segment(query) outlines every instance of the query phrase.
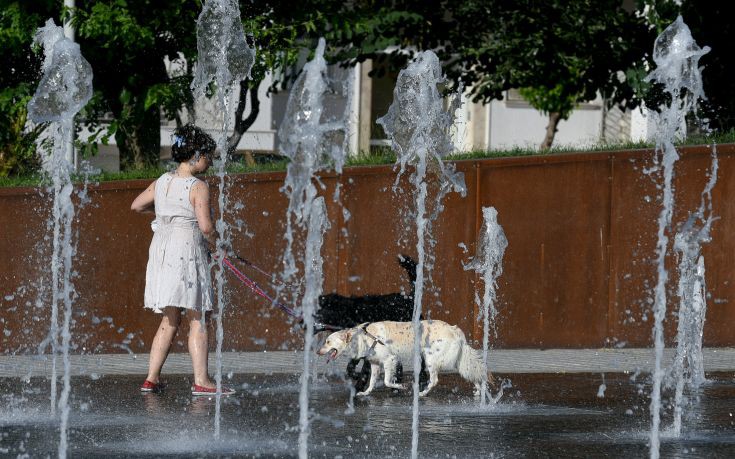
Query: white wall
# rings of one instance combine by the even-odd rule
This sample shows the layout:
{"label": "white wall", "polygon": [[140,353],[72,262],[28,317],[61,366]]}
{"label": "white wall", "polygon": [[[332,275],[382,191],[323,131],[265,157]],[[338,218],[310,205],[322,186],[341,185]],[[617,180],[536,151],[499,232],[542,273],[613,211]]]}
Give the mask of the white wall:
{"label": "white wall", "polygon": [[[537,149],[545,136],[548,117],[542,114],[520,98],[516,91],[501,101],[496,100],[487,105],[472,103],[465,93],[462,98],[462,105],[455,114],[455,125],[452,132],[455,151],[492,150],[504,150],[516,147]],[[571,146],[582,147],[600,142],[603,121],[602,98],[597,99],[577,107],[568,120],[560,121],[553,146]],[[624,114],[619,114],[618,118],[624,118],[625,123],[619,121],[614,127],[618,130],[607,133],[610,142],[629,140],[630,127],[627,121],[629,117]]]}
{"label": "white wall", "polygon": [[[538,148],[544,138],[549,118],[522,101],[510,101],[506,100],[501,101],[495,100],[490,103],[489,116],[489,149],[506,149],[514,147]],[[582,106],[575,110],[568,119],[560,122],[554,141],[555,146],[567,145],[582,146],[595,143],[599,140],[602,117],[601,105],[597,101]]]}
{"label": "white wall", "polygon": [[648,115],[649,110],[643,106],[632,110],[631,117],[631,141],[637,142],[640,141],[647,141],[652,139],[655,127],[649,114]]}
{"label": "white wall", "polygon": [[[534,109],[514,92],[510,92],[503,101],[493,101],[487,106],[472,103],[464,96],[462,108],[457,110],[453,139],[456,151],[509,149],[515,147],[536,149],[543,140],[549,118]],[[284,114],[289,91],[266,95],[267,90],[273,79],[268,75],[259,88],[260,112],[255,122],[243,136],[238,146],[239,151],[275,151],[278,145],[277,131]],[[577,108],[568,119],[560,122],[554,142],[554,146],[573,146],[582,147],[599,142],[603,117],[602,102],[600,98]],[[213,99],[198,102],[196,106],[196,124],[205,129],[216,139],[220,134],[222,119]],[[639,110],[635,110],[631,118],[630,134],[633,140],[651,137],[650,118]],[[176,124],[172,121],[161,123],[162,158],[169,157],[172,134]],[[369,92],[360,94],[360,68],[345,70],[342,77],[353,82],[354,97],[373,97]],[[350,144],[353,148],[357,138],[356,132],[360,122],[357,118],[359,102],[352,100],[353,114],[348,123],[348,133]],[[331,97],[327,102],[326,111],[341,111],[349,101],[343,97]],[[234,97],[230,109],[230,120],[234,115],[238,95],[237,86],[233,92]],[[104,149],[107,156],[113,153],[114,138],[112,148]],[[109,158],[105,158],[103,168],[109,169]],[[250,105],[248,100],[245,116],[249,113]],[[185,113],[182,120],[188,121]]]}
{"label": "white wall", "polygon": [[[258,92],[260,104],[259,113],[254,123],[242,137],[236,149],[240,150],[271,151],[274,147],[275,130],[272,124],[273,102],[273,97],[265,95],[272,81],[269,74],[261,84]],[[204,129],[216,139],[221,135],[222,117],[220,110],[217,106],[216,97],[197,101],[195,106],[196,120],[190,120],[184,115],[184,121],[191,121]],[[171,121],[161,126],[161,147],[170,147],[172,135],[176,125]],[[229,119],[234,120],[234,116],[239,99],[239,87],[235,86],[232,93],[232,101],[229,108]],[[247,117],[251,107],[251,101],[248,99],[243,117]],[[230,133],[235,122],[230,120]]]}

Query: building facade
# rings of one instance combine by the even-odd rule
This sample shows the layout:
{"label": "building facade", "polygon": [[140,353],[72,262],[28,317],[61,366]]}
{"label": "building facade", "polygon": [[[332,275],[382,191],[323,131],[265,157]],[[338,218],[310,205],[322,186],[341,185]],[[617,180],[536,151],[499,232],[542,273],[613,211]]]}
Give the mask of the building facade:
{"label": "building facade", "polygon": [[[549,118],[532,107],[514,89],[505,92],[503,100],[494,100],[488,104],[473,103],[463,94],[461,106],[455,114],[455,123],[453,135],[455,152],[516,149],[536,149],[543,140]],[[333,80],[342,82],[348,90],[332,93],[325,99],[325,115],[337,119],[344,112],[347,140],[346,145],[351,155],[391,145],[376,120],[387,112],[393,98],[393,90],[397,75],[388,73],[378,78],[371,77],[372,63],[367,61],[345,70],[337,66],[330,66],[328,76]],[[554,145],[580,148],[601,143],[611,144],[648,139],[650,128],[644,109],[623,111],[616,107],[608,109],[601,98],[577,106],[568,119],[559,123]],[[260,110],[255,122],[242,137],[236,149],[238,153],[254,157],[278,152],[279,145],[277,132],[284,115],[289,95],[288,91],[268,94],[267,90],[273,80],[268,76],[259,87]],[[196,102],[194,113],[182,113],[182,120],[194,122],[208,131],[215,137],[219,136],[222,128],[222,116],[213,99]],[[100,146],[100,154],[91,161],[94,166],[113,171],[119,169],[119,154],[112,138],[111,145]],[[161,160],[170,159],[171,136],[176,126],[174,121],[161,120]],[[230,119],[233,120],[238,94],[234,90],[230,107]],[[247,101],[245,117],[252,103]]]}

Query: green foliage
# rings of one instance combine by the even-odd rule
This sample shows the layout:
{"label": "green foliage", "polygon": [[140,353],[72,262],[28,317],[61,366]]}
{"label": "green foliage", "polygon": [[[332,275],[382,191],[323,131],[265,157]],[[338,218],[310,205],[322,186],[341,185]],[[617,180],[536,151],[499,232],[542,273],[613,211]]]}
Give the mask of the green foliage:
{"label": "green foliage", "polygon": [[[374,66],[376,74],[401,69],[417,50],[432,49],[438,53],[453,87],[464,84],[476,102],[502,98],[506,89],[521,88],[521,94],[541,111],[561,113],[564,119],[576,104],[594,98],[600,91],[609,102],[631,107],[645,97],[655,100],[655,88],[645,83],[645,56],[650,55],[655,35],[681,11],[699,43],[712,46],[714,51],[704,58],[706,91],[711,101],[708,113],[724,127],[735,124],[735,85],[731,78],[728,16],[716,5],[697,11],[693,0],[685,0],[681,9],[669,0],[641,0],[638,6],[648,5],[646,18],[624,9],[619,0],[443,0],[428,2],[421,0],[307,0],[296,2],[280,0],[239,1],[245,30],[251,34],[257,49],[256,60],[248,86],[255,89],[269,72],[275,71],[271,92],[288,86],[320,35],[327,37],[329,59],[349,65],[372,57],[382,64]],[[182,108],[191,106],[191,72],[197,56],[195,24],[202,5],[199,0],[77,0],[74,19],[82,52],[94,69],[95,96],[80,115],[95,134],[92,143],[83,146],[84,154],[93,154],[97,143],[115,136],[125,166],[143,168],[157,162],[160,143],[158,124],[161,115],[170,120],[177,119]],[[38,79],[39,56],[31,51],[30,43],[36,28],[62,12],[57,0],[0,1],[0,61],[6,70],[0,74],[0,88],[4,88],[0,119],[0,141],[4,146],[20,135],[16,127],[23,116],[23,98],[29,96]],[[172,75],[164,65],[165,57],[182,69]],[[11,142],[20,145],[30,145],[27,138]]]}
{"label": "green foliage", "polygon": [[39,79],[38,71],[41,63],[39,56],[32,51],[30,46],[37,27],[45,22],[47,13],[53,6],[53,1],[40,0],[32,2],[5,1],[0,3],[0,66],[3,70],[0,74],[0,176],[4,177],[30,174],[38,169],[39,163],[35,142],[44,130],[45,125],[37,126],[32,129],[26,129],[27,110],[26,106]]}
{"label": "green foliage", "polygon": [[[105,143],[113,135],[120,150],[122,167],[143,169],[157,163],[160,149],[160,116],[179,121],[180,110],[194,106],[191,92],[192,70],[197,58],[196,23],[202,4],[200,0],[78,0],[72,15],[82,53],[93,67],[95,96],[79,115],[93,134],[89,143],[78,145],[85,155],[95,154],[98,142]],[[245,30],[251,33],[257,45],[257,57],[248,86],[257,88],[268,72],[275,72],[271,90],[278,90],[296,76],[297,64],[305,57],[304,49],[313,49],[317,37],[330,26],[326,10],[335,16],[340,7],[339,2],[307,1],[295,3],[288,1],[264,1],[252,2],[242,0],[241,7]],[[3,68],[9,70],[0,74],[0,88],[25,85],[14,91],[14,103],[22,103],[21,98],[30,95],[39,78],[40,56],[31,51],[31,42],[36,29],[52,16],[59,25],[62,12],[61,2],[54,0],[14,1],[0,0],[0,49]],[[0,136],[3,141],[17,135],[9,118],[21,116],[22,112],[4,103]],[[180,70],[173,73],[166,66],[165,59]]]}
{"label": "green foliage", "polygon": [[[470,21],[477,25],[477,34],[468,34],[454,47],[463,57],[448,73],[471,87],[474,100],[488,101],[502,96],[502,92],[511,88],[534,88],[535,92],[548,91],[542,99],[560,108],[569,106],[568,101],[576,97],[575,102],[593,100],[600,91],[612,102],[632,107],[639,102],[623,77],[629,69],[640,67],[652,40],[648,26],[633,12],[626,11],[618,0],[581,0],[573,2],[558,0],[526,0],[522,1],[497,0],[480,2],[463,2],[457,21]],[[480,19],[488,18],[485,27],[480,27]]]}
{"label": "green foliage", "polygon": [[298,75],[298,65],[315,46],[318,38],[322,32],[330,27],[330,16],[324,12],[329,2],[312,1],[296,2],[277,0],[267,0],[255,2],[240,1],[241,14],[245,32],[251,35],[256,49],[256,59],[251,72],[251,85],[259,85],[268,73],[272,73],[273,82],[268,91],[276,91],[287,88],[289,83]]}
{"label": "green foliage", "polygon": [[[638,0],[637,3],[638,10],[644,12],[644,16],[651,27],[657,34],[661,33],[664,29],[674,21],[681,10],[680,2],[669,0]],[[650,46],[653,47],[653,42]]]}
{"label": "green foliage", "polygon": [[[600,92],[610,104],[632,107],[640,103],[642,94],[635,92],[626,77],[634,78],[640,75],[655,35],[642,16],[623,8],[623,2],[615,0],[474,0],[425,2],[420,0],[377,1],[371,0],[350,2],[349,15],[343,13],[344,20],[356,23],[349,33],[342,33],[337,26],[330,34],[342,51],[337,55],[346,58],[352,63],[368,58],[387,59],[391,65],[377,68],[390,70],[402,68],[417,50],[434,50],[442,60],[444,69],[452,84],[447,89],[452,90],[462,85],[469,90],[472,101],[487,103],[494,99],[502,99],[506,90],[521,87],[532,103],[543,111],[568,113],[577,103],[595,99]],[[643,90],[641,79],[632,82]],[[382,52],[388,46],[393,47],[389,53]]]}
{"label": "green foliage", "polygon": [[[81,37],[94,37],[99,43],[99,48],[123,53],[117,57],[122,60],[135,59],[137,50],[150,47],[155,45],[154,27],[158,22],[157,18],[152,24],[138,19],[130,9],[127,0],[115,0],[110,2],[86,2],[92,6],[85,9],[82,5],[76,13],[77,17],[75,23],[78,28],[78,32]],[[131,1],[133,7],[147,7],[150,2],[139,2]]]}
{"label": "green foliage", "polygon": [[[691,31],[693,37],[700,47],[709,46],[712,50],[701,58],[703,84],[707,100],[701,102],[699,117],[706,120],[709,128],[717,130],[727,135],[735,128],[735,81],[732,77],[735,72],[735,62],[732,58],[733,54],[733,43],[732,39],[735,29],[730,12],[730,4],[723,2],[704,2],[693,0],[685,0],[678,2],[667,0],[639,0],[639,9],[646,12],[646,17],[655,33],[660,33],[680,15]],[[668,97],[657,84],[640,83],[638,90],[644,97],[647,106],[655,108],[662,104],[668,103]],[[637,75],[629,81],[642,81],[641,75]],[[694,124],[698,124],[699,120],[691,120]],[[649,48],[653,50],[653,40]]]}
{"label": "green foliage", "polygon": [[103,172],[88,178],[95,182],[104,182],[128,180],[142,180],[155,179],[161,176],[166,170],[164,167],[149,167],[144,168],[117,172]]}
{"label": "green foliage", "polygon": [[151,85],[146,92],[143,101],[144,109],[148,109],[158,107],[168,119],[176,119],[179,111],[185,105],[189,103],[191,98],[190,84],[190,80],[186,75],[172,77],[166,82]]}
{"label": "green foliage", "polygon": [[[92,66],[95,74],[94,83],[96,97],[83,111],[82,116],[98,128],[93,139],[98,140],[114,135],[119,148],[123,167],[141,169],[157,163],[160,149],[160,114],[169,119],[177,119],[180,108],[192,105],[191,94],[188,88],[191,81],[191,66],[183,65],[182,58],[193,63],[196,53],[195,23],[201,6],[193,1],[169,0],[88,0],[78,3],[73,16],[82,53]],[[168,73],[165,63],[166,57],[171,61],[182,63],[183,72],[172,75]],[[99,119],[112,117],[109,132],[103,133],[105,126],[98,123]]]}
{"label": "green foliage", "polygon": [[[641,142],[628,142],[617,144],[602,143],[583,146],[558,146],[542,151],[537,149],[520,147],[498,150],[482,150],[458,153],[447,157],[448,161],[472,160],[494,158],[581,153],[653,149],[653,143]],[[173,166],[167,167],[150,167],[137,170],[130,170],[113,173],[105,172],[92,176],[79,175],[72,178],[77,183],[89,182],[94,183],[127,180],[152,180],[158,177]],[[244,161],[229,163],[228,173],[236,174],[285,171],[289,160],[281,158],[248,165]],[[370,153],[365,152],[347,159],[346,167],[353,167],[395,164],[395,153],[387,148],[382,148]],[[692,136],[677,144],[678,146],[691,145],[735,144],[735,130],[708,135]],[[16,176],[4,177],[0,176],[0,187],[23,187],[44,185],[44,176],[32,173]],[[217,172],[211,169],[207,175],[212,176]]]}
{"label": "green foliage", "polygon": [[371,149],[371,151],[362,151],[355,155],[347,157],[346,166],[384,165],[385,164],[395,164],[396,160],[396,154],[390,147],[379,147]]}
{"label": "green foliage", "polygon": [[44,125],[37,126],[32,129],[26,129],[27,111],[26,106],[31,97],[27,95],[28,89],[26,84],[15,88],[6,88],[0,92],[0,177],[24,175],[32,174],[38,170],[40,163],[36,142],[44,129]]}
{"label": "green foliage", "polygon": [[554,113],[559,113],[562,119],[567,119],[577,104],[585,100],[580,100],[579,94],[568,94],[568,88],[572,85],[566,86],[560,83],[551,88],[540,87],[530,88],[521,88],[519,91],[522,97],[533,107],[545,114]]}
{"label": "green foliage", "polygon": [[709,127],[725,132],[735,130],[735,68],[733,40],[735,33],[735,25],[732,20],[730,4],[726,2],[708,2],[705,7],[701,2],[686,0],[682,3],[681,13],[684,20],[691,30],[693,37],[700,46],[711,46],[711,51],[703,57],[700,62],[703,67],[702,73],[704,90],[708,100],[703,102],[700,116],[709,120]]}
{"label": "green foliage", "polygon": [[377,63],[371,72],[371,76],[380,77],[389,72],[394,73],[402,69],[413,56],[416,49],[430,49],[439,42],[430,39],[434,33],[441,33],[443,30],[432,30],[431,25],[436,18],[435,13],[439,13],[439,9],[445,7],[444,2],[399,1],[395,2],[379,1],[358,1],[343,4],[329,11],[336,11],[330,18],[331,26],[326,29],[324,34],[330,47],[330,60],[342,62],[346,65],[351,65],[371,59]]}
{"label": "green foliage", "polygon": [[[84,116],[92,121],[111,114],[116,141],[121,150],[121,161],[124,167],[144,168],[157,162],[160,142],[158,126],[152,127],[159,115],[178,122],[182,108],[194,106],[191,91],[192,71],[197,57],[196,22],[201,9],[201,2],[189,0],[90,0],[76,3],[75,20],[83,53],[95,69],[95,87],[101,96],[85,110]],[[277,69],[271,90],[276,90],[296,75],[291,70],[303,55],[303,48],[312,48],[318,34],[326,25],[320,2],[257,1],[241,1],[241,15],[246,33],[250,33],[257,47],[256,61],[246,86],[257,88],[268,73]],[[165,57],[180,69],[174,75],[164,67]]]}

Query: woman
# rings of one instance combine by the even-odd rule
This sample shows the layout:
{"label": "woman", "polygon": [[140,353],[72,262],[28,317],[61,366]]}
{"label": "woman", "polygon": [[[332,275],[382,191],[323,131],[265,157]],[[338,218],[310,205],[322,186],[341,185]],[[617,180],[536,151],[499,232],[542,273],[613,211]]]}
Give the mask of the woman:
{"label": "woman", "polygon": [[[209,190],[207,184],[193,176],[207,171],[216,147],[214,140],[202,130],[192,125],[187,125],[175,130],[172,147],[172,157],[179,164],[176,170],[162,175],[133,201],[131,209],[138,212],[155,212],[156,218],[153,223],[154,235],[151,243],[146,273],[145,308],[164,315],[152,343],[148,374],[140,390],[144,392],[159,392],[164,386],[160,381],[160,373],[180,324],[183,311],[189,323],[188,349],[191,357],[194,375],[192,395],[210,395],[216,393],[216,386],[208,374],[208,336],[205,320],[212,308],[213,298],[207,241],[214,245],[215,232],[211,217]],[[222,387],[222,394],[228,395],[235,392],[230,388]]]}

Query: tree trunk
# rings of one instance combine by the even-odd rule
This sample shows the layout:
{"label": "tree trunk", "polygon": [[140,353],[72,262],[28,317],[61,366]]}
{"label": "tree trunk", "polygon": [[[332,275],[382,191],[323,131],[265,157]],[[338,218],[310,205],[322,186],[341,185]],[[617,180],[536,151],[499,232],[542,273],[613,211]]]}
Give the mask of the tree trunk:
{"label": "tree trunk", "polygon": [[[240,88],[239,99],[235,114],[235,123],[233,133],[228,139],[228,147],[230,155],[234,152],[242,136],[253,124],[259,113],[260,104],[258,96],[258,91],[261,81],[255,81],[247,79],[240,82]],[[247,96],[249,92],[251,103],[250,112],[246,118],[242,118],[247,102]]]}
{"label": "tree trunk", "polygon": [[561,119],[561,112],[549,112],[549,122],[546,129],[546,134],[544,140],[540,146],[540,150],[548,150],[552,146],[555,136],[555,135],[558,130],[558,124]]}
{"label": "tree trunk", "polygon": [[119,126],[115,135],[120,154],[120,164],[122,169],[142,169],[146,167],[157,165],[160,159],[160,130],[161,122],[158,107],[152,107],[146,110],[141,103],[131,100],[129,104],[123,105],[121,114],[115,117],[119,120]]}

